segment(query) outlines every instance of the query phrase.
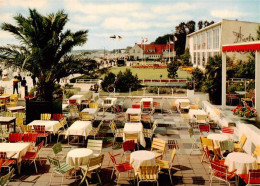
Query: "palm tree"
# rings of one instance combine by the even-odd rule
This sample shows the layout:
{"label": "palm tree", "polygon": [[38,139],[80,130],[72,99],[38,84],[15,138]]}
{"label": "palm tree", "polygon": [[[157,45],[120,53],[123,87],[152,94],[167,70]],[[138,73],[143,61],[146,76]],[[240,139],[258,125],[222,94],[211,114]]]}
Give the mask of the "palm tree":
{"label": "palm tree", "polygon": [[29,16],[25,17],[20,14],[14,17],[17,25],[13,25],[8,23],[2,23],[1,28],[5,31],[11,32],[20,42],[20,46],[11,45],[3,47],[0,47],[0,57],[6,62],[7,66],[20,67],[34,75],[38,78],[37,86],[39,95],[38,98],[42,100],[51,101],[53,97],[54,85],[59,79],[75,72],[77,66],[81,61],[74,58],[74,56],[68,54],[72,49],[75,46],[83,45],[87,40],[87,30],[81,30],[74,33],[69,30],[63,31],[65,26],[68,21],[68,15],[63,12],[65,11],[58,11],[57,13],[44,16],[40,14],[34,9],[29,9]]}
{"label": "palm tree", "polygon": [[198,30],[202,29],[203,27],[203,21],[199,21],[198,24]]}

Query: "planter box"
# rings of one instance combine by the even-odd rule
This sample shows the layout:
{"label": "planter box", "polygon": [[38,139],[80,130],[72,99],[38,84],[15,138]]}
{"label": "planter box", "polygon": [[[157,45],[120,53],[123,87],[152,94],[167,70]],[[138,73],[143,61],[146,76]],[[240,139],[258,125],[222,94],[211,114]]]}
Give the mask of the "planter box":
{"label": "planter box", "polygon": [[39,120],[40,118],[41,113],[52,113],[50,114],[57,113],[62,113],[62,100],[60,99],[58,99],[54,101],[41,101],[31,100],[27,99],[26,102],[26,124],[28,124],[34,120]]}

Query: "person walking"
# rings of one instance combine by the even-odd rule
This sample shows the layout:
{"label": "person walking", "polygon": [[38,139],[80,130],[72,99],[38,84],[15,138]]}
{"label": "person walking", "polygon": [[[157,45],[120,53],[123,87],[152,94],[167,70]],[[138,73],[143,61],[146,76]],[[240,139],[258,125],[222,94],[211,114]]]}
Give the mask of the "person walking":
{"label": "person walking", "polygon": [[17,92],[18,95],[18,85],[19,79],[18,81],[17,76],[15,76],[13,80],[13,94],[15,94],[15,89]]}

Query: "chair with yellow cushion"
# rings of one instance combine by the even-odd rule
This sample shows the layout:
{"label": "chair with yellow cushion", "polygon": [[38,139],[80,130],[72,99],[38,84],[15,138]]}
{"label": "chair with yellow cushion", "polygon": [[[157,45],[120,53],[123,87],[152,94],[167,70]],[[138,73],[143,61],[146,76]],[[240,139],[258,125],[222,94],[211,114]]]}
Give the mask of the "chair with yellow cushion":
{"label": "chair with yellow cushion", "polygon": [[83,121],[91,121],[93,117],[94,116],[86,112],[80,112],[79,115],[80,115],[80,119]]}
{"label": "chair with yellow cushion", "polygon": [[89,108],[98,108],[98,104],[96,103],[89,103]]}
{"label": "chair with yellow cushion", "polygon": [[176,153],[176,149],[175,148],[172,150],[170,162],[168,161],[156,159],[156,165],[158,165],[160,169],[168,169],[169,173],[169,177],[170,177],[171,184],[173,184],[172,181],[172,177],[171,170],[173,167],[173,161]]}
{"label": "chair with yellow cushion", "polygon": [[216,156],[220,149],[220,147],[216,146],[215,147],[212,139],[208,139],[204,137],[200,137],[201,143],[202,141],[203,149],[204,152],[201,160],[201,164],[203,162],[205,155],[206,157],[205,147],[209,148],[207,149],[213,152],[214,154],[213,161],[216,157],[218,156]]}
{"label": "chair with yellow cushion", "polygon": [[130,115],[130,122],[140,122],[140,116],[138,115]]}
{"label": "chair with yellow cushion", "polygon": [[260,169],[260,159],[259,161],[260,153],[260,145],[257,145],[254,152],[253,157],[256,157],[258,166],[258,169]]}
{"label": "chair with yellow cushion", "polygon": [[41,120],[50,120],[51,118],[51,114],[49,113],[42,113],[40,116]]}
{"label": "chair with yellow cushion", "polygon": [[153,138],[152,147],[151,145],[151,150],[155,155],[156,158],[159,158],[160,156],[161,160],[165,152],[166,146],[166,141],[163,140],[158,138]]}
{"label": "chair with yellow cushion", "polygon": [[3,112],[2,115],[4,117],[13,117],[13,113],[11,112]]}
{"label": "chair with yellow cushion", "polygon": [[243,149],[243,147],[247,139],[246,135],[244,134],[243,133],[238,143],[234,143],[235,148],[234,149],[235,152],[241,152]]}

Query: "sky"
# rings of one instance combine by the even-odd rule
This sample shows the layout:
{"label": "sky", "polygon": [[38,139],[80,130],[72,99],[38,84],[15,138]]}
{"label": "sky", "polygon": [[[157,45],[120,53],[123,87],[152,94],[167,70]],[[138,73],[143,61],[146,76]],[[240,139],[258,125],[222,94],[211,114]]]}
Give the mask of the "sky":
{"label": "sky", "polygon": [[[69,20],[65,29],[69,29],[73,31],[84,30],[88,30],[88,40],[84,45],[74,48],[79,50],[90,49],[106,49],[110,50],[116,48],[125,48],[128,46],[134,46],[135,43],[140,43],[142,38],[148,38],[148,43],[152,42],[159,36],[174,32],[176,26],[181,22],[186,22],[193,19],[196,23],[201,20],[213,21],[218,22],[222,19],[229,19],[233,20],[237,19],[243,21],[260,22],[260,0],[138,0],[49,0],[0,0],[0,25],[4,22],[15,24],[13,16],[20,14],[28,17],[28,8],[34,8],[44,16],[62,9],[68,14]],[[14,37],[14,36],[5,31],[0,30],[0,46],[4,46],[7,44],[20,44]],[[111,40],[109,37],[113,35],[121,36],[123,40]]]}

